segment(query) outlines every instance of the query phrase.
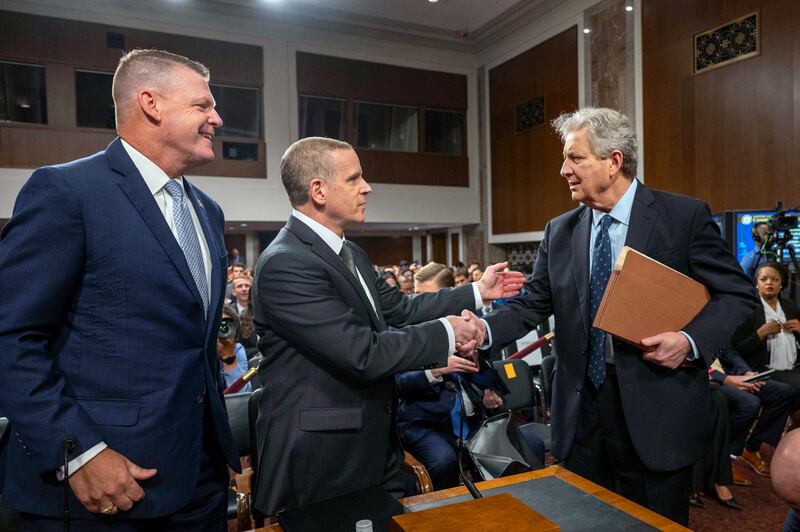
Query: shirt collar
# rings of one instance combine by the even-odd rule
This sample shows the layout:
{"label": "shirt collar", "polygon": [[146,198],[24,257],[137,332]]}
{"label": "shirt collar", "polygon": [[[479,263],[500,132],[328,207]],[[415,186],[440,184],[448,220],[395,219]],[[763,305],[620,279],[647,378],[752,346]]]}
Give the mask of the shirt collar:
{"label": "shirt collar", "polygon": [[593,217],[593,226],[598,225],[602,217],[606,214],[610,215],[613,219],[628,227],[636,189],[638,184],[637,179],[634,178],[627,190],[611,211],[607,213],[598,210],[592,209]]}
{"label": "shirt collar", "polygon": [[[119,140],[144,180],[150,192],[154,195],[163,189],[163,188],[170,179],[168,175],[157,165],[140,152],[134,148],[123,139]],[[183,189],[182,175],[174,180],[176,180]]]}
{"label": "shirt collar", "polygon": [[299,211],[293,208],[292,214],[295,218],[307,225],[313,232],[315,232],[338,256],[343,246],[344,238],[339,236],[328,228]]}

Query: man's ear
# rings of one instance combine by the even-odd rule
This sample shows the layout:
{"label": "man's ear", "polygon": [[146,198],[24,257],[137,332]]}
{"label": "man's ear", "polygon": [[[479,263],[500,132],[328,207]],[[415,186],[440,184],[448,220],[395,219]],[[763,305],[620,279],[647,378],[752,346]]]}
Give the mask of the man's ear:
{"label": "man's ear", "polygon": [[608,158],[611,163],[609,170],[609,175],[613,175],[620,172],[624,157],[620,150],[614,150],[609,156]]}
{"label": "man's ear", "polygon": [[141,109],[150,120],[156,123],[160,123],[161,119],[162,109],[161,107],[162,103],[158,97],[154,92],[147,90],[143,90],[138,93],[137,100]]}
{"label": "man's ear", "polygon": [[319,178],[314,178],[309,183],[308,187],[310,201],[317,205],[323,205],[326,203],[328,194],[327,183]]}

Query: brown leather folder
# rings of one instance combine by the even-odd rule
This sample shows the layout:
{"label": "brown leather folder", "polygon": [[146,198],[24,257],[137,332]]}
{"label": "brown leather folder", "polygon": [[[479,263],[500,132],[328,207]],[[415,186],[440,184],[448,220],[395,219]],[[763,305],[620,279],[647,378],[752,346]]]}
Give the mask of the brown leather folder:
{"label": "brown leather folder", "polygon": [[700,312],[710,299],[708,292],[704,285],[677,271],[625,245],[618,256],[592,326],[594,326],[642,349],[648,350],[639,342],[643,339],[660,333],[681,330]]}

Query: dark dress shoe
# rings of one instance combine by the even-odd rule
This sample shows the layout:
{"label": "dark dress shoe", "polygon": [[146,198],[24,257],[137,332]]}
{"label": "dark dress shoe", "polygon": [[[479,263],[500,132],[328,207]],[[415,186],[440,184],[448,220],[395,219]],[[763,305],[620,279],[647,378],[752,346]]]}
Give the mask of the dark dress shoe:
{"label": "dark dress shoe", "polygon": [[701,508],[705,508],[705,504],[699,496],[699,495],[695,493],[690,496],[689,501],[689,505],[694,507]]}
{"label": "dark dress shoe", "polygon": [[722,499],[715,495],[716,500],[718,501],[720,505],[726,508],[734,510],[742,511],[741,506],[737,502],[733,496],[729,499]]}

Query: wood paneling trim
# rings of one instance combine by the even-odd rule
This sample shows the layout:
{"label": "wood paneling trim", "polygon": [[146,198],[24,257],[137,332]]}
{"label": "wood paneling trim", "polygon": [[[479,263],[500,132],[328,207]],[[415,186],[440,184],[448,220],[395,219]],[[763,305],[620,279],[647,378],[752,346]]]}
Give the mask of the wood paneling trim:
{"label": "wood paneling trim", "polygon": [[368,182],[401,184],[406,185],[429,185],[469,187],[468,157],[464,156],[407,152],[374,150],[359,148],[355,148],[360,159],[365,178]]}
{"label": "wood paneling trim", "polygon": [[461,260],[460,258],[459,241],[460,243],[459,233],[453,233],[449,236],[451,236],[451,260],[449,264],[450,266]]}
{"label": "wood paneling trim", "polygon": [[443,264],[447,264],[447,233],[437,233],[429,236],[433,238],[432,251],[432,261]]}
{"label": "wood paneling trim", "polygon": [[[543,230],[548,220],[576,206],[559,173],[562,160],[562,147],[559,139],[549,126],[549,122],[563,112],[578,109],[577,27],[572,27],[489,71],[489,85],[491,144],[492,229],[494,234],[516,233]],[[545,124],[517,133],[516,128],[516,107],[537,97],[544,97]]]}
{"label": "wood paneling trim", "polygon": [[402,260],[411,260],[413,252],[413,238],[409,236],[407,237],[391,237],[385,236],[379,237],[357,236],[352,236],[348,235],[347,239],[351,240],[364,249],[367,254],[370,258],[373,264],[380,266],[393,265],[397,264]]}
{"label": "wood paneling trim", "polygon": [[126,51],[136,48],[160,48],[202,62],[210,69],[213,82],[238,84],[261,87],[263,83],[262,48],[257,46],[114,26],[4,11],[0,11],[3,31],[0,31],[0,56],[10,60],[45,63],[61,63],[83,68],[114,71],[122,54],[122,50],[107,47],[107,32],[118,32],[124,34]]}
{"label": "wood paneling trim", "polygon": [[297,68],[297,89],[299,94],[345,98],[377,102],[457,110],[467,110],[467,77],[463,75],[361,61],[301,52],[297,52],[296,60]]}
{"label": "wood paneling trim", "polygon": [[[2,124],[0,128],[0,167],[19,168],[36,168],[47,165],[62,163],[84,157],[105,149],[116,136],[115,131],[89,128],[57,128],[44,125],[22,124]],[[266,178],[266,145],[262,142],[258,141],[258,161],[248,161],[225,160],[222,156],[222,140],[214,139],[213,148],[216,156],[215,161],[191,170],[190,174],[212,176]]]}

